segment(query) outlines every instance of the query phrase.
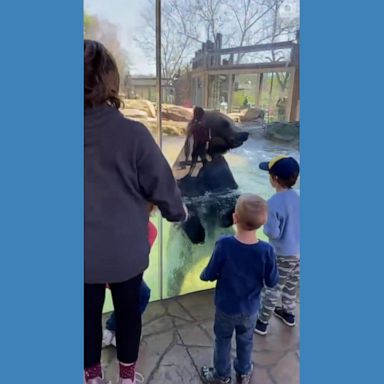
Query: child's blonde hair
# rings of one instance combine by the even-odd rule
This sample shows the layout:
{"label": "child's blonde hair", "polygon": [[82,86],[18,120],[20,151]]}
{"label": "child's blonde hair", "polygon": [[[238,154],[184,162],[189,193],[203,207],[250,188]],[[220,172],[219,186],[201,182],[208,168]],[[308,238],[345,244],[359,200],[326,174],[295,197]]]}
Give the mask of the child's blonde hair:
{"label": "child's blonde hair", "polygon": [[267,202],[262,198],[254,194],[247,194],[240,196],[237,202],[235,210],[235,214],[237,219],[237,225],[242,229],[247,231],[251,231],[256,230],[266,223],[268,215],[267,208]]}

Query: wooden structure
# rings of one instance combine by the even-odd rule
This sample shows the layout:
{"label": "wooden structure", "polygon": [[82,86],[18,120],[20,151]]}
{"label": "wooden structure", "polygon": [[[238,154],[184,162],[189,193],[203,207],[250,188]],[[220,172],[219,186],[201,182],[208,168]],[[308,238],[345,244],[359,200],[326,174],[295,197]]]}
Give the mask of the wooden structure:
{"label": "wooden structure", "polygon": [[[135,98],[148,100],[155,103],[157,100],[157,82],[156,77],[135,76],[127,78],[127,98]],[[172,104],[174,103],[175,93],[175,88],[172,79],[162,79],[162,86],[163,98],[164,102]]]}
{"label": "wooden structure", "polygon": [[[192,62],[192,99],[194,105],[200,105],[209,109],[218,109],[219,102],[226,103],[228,112],[233,112],[235,108],[234,98],[237,84],[236,80],[240,77],[253,76],[257,83],[252,85],[252,97],[254,101],[254,107],[265,108],[261,103],[261,99],[265,90],[265,80],[268,76],[272,92],[273,77],[284,76],[289,78],[283,97],[285,106],[284,120],[294,121],[298,119],[299,99],[299,31],[296,40],[230,48],[222,48],[222,36],[218,34],[215,43],[208,41],[202,44],[202,48],[196,52]],[[220,84],[218,91],[212,83],[216,78]],[[278,108],[274,99],[274,109]],[[247,55],[251,60],[246,61]]]}

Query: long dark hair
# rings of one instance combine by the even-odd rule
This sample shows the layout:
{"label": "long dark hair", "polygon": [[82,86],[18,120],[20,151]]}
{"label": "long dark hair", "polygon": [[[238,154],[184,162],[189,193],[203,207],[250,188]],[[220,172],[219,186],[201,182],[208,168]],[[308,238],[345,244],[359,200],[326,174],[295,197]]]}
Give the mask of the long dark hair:
{"label": "long dark hair", "polygon": [[84,108],[94,108],[100,105],[107,104],[119,109],[123,103],[119,97],[119,88],[120,78],[117,66],[113,57],[107,49],[99,42],[91,40],[84,40]]}

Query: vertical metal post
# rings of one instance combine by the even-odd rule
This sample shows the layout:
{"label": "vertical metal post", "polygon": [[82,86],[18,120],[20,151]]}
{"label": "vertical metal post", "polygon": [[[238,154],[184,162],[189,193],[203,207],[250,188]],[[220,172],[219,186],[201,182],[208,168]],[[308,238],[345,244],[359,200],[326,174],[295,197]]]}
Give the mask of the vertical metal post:
{"label": "vertical metal post", "polygon": [[156,0],[156,73],[157,95],[157,117],[158,139],[158,144],[162,150],[162,121],[161,117],[162,101],[162,77],[161,54],[161,0]]}
{"label": "vertical metal post", "polygon": [[[161,150],[162,148],[162,117],[161,119],[162,111],[162,77],[161,54],[161,0],[156,0],[156,66],[157,101],[157,140]],[[163,299],[163,232],[163,221],[161,217],[159,219],[159,265],[159,272],[160,276],[159,283],[160,295],[160,299]]]}

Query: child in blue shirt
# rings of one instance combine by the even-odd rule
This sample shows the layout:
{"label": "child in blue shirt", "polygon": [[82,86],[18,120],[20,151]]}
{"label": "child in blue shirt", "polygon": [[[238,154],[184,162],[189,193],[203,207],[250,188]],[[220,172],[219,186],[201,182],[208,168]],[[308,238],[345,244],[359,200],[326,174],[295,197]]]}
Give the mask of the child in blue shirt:
{"label": "child in blue shirt", "polygon": [[[279,272],[279,284],[274,288],[266,287],[262,295],[262,304],[259,313],[255,331],[258,335],[266,335],[270,318],[273,312],[285,325],[292,327],[296,324],[295,317],[296,293],[300,271],[300,198],[297,192],[291,188],[296,184],[300,170],[298,162],[291,157],[280,156],[267,163],[260,163],[260,169],[269,171],[270,181],[276,192],[268,202],[268,220],[264,228],[264,232],[268,237],[270,243],[273,247],[277,258],[277,264]],[[282,299],[282,307],[276,307],[280,294]]]}
{"label": "child in blue shirt", "polygon": [[278,283],[278,274],[273,247],[265,242],[257,239],[256,230],[266,223],[267,217],[267,204],[263,199],[255,195],[244,195],[239,198],[235,210],[234,219],[237,229],[236,235],[223,237],[217,241],[212,257],[201,275],[203,281],[217,281],[215,297],[216,312],[214,326],[215,340],[214,367],[202,367],[201,374],[203,382],[207,384],[225,384],[231,382],[231,341],[234,331],[236,335],[237,357],[234,362],[234,368],[237,375],[237,383],[246,384],[250,382],[253,367],[251,357],[253,345],[253,331],[255,327],[259,305],[259,296],[264,285],[272,288]]}

